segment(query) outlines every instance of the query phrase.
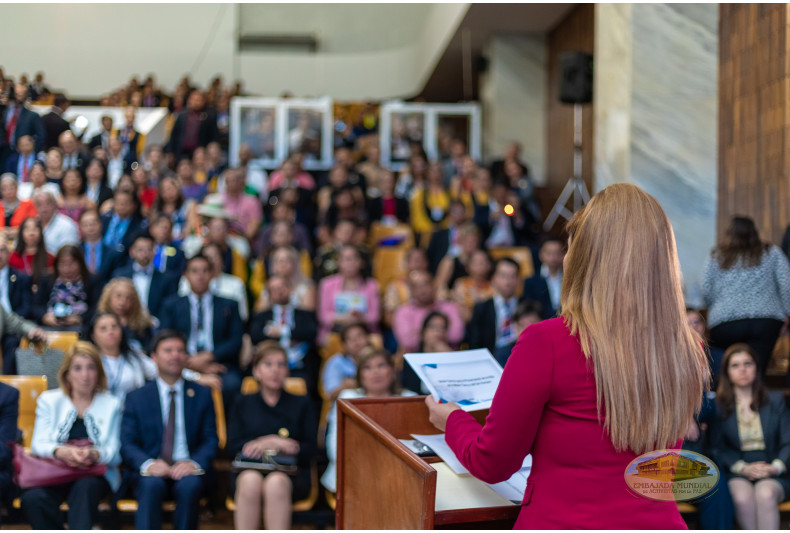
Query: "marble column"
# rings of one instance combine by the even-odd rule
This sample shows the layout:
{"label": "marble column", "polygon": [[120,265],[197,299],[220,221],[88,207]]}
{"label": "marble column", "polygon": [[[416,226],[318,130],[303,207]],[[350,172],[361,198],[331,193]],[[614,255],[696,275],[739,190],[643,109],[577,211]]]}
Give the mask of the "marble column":
{"label": "marble column", "polygon": [[612,183],[629,182],[638,185],[659,201],[669,217],[674,228],[684,281],[687,305],[700,305],[700,287],[703,265],[715,243],[717,172],[717,124],[718,6],[714,4],[642,4],[624,5],[600,4],[596,7],[595,112],[596,149],[595,154],[595,191]]}

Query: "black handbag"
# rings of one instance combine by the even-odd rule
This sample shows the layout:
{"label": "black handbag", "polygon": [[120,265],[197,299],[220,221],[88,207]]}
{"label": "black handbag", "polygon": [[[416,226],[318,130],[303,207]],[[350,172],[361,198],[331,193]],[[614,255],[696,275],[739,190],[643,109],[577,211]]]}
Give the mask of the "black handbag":
{"label": "black handbag", "polygon": [[293,476],[298,471],[297,460],[297,456],[283,455],[276,455],[264,454],[259,459],[238,454],[232,463],[232,469],[235,473],[250,469],[264,471],[279,471]]}

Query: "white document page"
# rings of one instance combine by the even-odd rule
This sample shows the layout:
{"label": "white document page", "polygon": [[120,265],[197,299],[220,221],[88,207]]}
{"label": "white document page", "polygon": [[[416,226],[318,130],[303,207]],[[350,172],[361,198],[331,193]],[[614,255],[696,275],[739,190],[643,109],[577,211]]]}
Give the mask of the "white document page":
{"label": "white document page", "polygon": [[468,470],[461,464],[454,453],[446,442],[444,433],[433,435],[423,435],[411,434],[413,438],[431,448],[436,454],[440,458],[457,474],[468,474]]}
{"label": "white document page", "polygon": [[455,402],[465,411],[472,411],[489,408],[499,383],[502,373],[502,368],[487,349],[480,349],[456,352],[428,353],[410,353],[403,356],[429,390],[437,402]]}

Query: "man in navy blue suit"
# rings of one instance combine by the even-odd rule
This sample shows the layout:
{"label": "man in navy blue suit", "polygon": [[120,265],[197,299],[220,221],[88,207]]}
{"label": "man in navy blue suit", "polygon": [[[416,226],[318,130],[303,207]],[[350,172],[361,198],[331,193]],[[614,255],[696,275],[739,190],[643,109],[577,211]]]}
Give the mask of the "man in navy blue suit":
{"label": "man in navy blue suit", "polygon": [[90,209],[83,212],[79,218],[79,229],[82,240],[80,244],[89,271],[96,276],[102,286],[107,283],[114,271],[125,263],[126,255],[117,251],[114,246],[107,245],[102,242],[102,225],[99,213],[94,209]]}
{"label": "man in navy blue suit", "polygon": [[188,260],[184,275],[189,283],[191,292],[185,296],[172,296],[163,303],[159,318],[162,329],[175,329],[187,337],[187,350],[190,355],[187,364],[189,368],[203,374],[217,375],[221,378],[226,409],[230,408],[240,388],[241,378],[239,355],[241,348],[241,340],[244,330],[236,301],[213,295],[209,289],[212,274],[208,259],[200,253]]}
{"label": "man in navy blue suit", "polygon": [[176,508],[173,518],[174,529],[197,529],[200,497],[205,488],[205,479],[218,448],[215,414],[210,390],[192,382],[186,382],[180,377],[188,359],[185,340],[179,332],[163,329],[153,341],[151,357],[158,367],[158,378],[127,395],[121,429],[121,453],[124,464],[130,468],[132,485],[136,487],[135,494],[139,504],[134,521],[137,529],[162,529],[162,501],[175,498]]}
{"label": "man in navy blue suit", "polygon": [[132,262],[114,271],[113,277],[124,277],[132,279],[143,307],[152,315],[159,318],[162,304],[168,297],[173,295],[177,292],[178,280],[155,269],[152,262],[154,257],[154,241],[148,232],[144,230],[133,238],[129,253]]}
{"label": "man in navy blue suit", "polygon": [[18,437],[17,421],[18,417],[19,394],[18,390],[4,383],[0,383],[0,503],[6,503],[10,502],[15,493],[12,479],[14,470],[12,465],[13,453],[7,443],[16,441]]}
{"label": "man in navy blue suit", "polygon": [[113,210],[106,213],[101,217],[103,230],[103,243],[109,246],[114,246],[116,250],[127,255],[132,239],[139,231],[147,227],[147,223],[139,213],[139,200],[134,192],[124,189],[115,190]]}
{"label": "man in navy blue suit", "polygon": [[561,239],[554,237],[548,237],[543,242],[539,251],[539,257],[541,264],[540,270],[524,281],[521,300],[533,300],[539,302],[543,308],[545,318],[552,318],[559,312],[562,277],[562,270],[565,253],[565,244]]}
{"label": "man in navy blue suit", "polygon": [[173,223],[170,217],[164,214],[159,214],[153,218],[149,226],[150,233],[154,240],[154,266],[161,272],[179,278],[185,269],[186,263],[186,258],[184,252],[175,246],[172,243]]}
{"label": "man in navy blue suit", "polygon": [[38,152],[44,149],[45,137],[45,132],[41,118],[36,112],[25,107],[28,95],[28,88],[23,84],[16,84],[13,97],[4,110],[0,109],[0,117],[2,117],[0,136],[0,167],[5,168],[6,160],[15,150],[18,138],[27,135],[33,136],[35,143],[35,151]]}

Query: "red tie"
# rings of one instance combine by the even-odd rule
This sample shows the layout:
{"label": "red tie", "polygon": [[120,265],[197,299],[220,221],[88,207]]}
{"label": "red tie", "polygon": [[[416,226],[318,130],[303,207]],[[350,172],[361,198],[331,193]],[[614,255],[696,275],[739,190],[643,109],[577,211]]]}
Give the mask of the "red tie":
{"label": "red tie", "polygon": [[7,141],[9,144],[13,144],[12,142],[15,130],[20,112],[20,107],[16,105],[14,113],[11,118],[7,126],[7,131],[6,129],[7,137]]}
{"label": "red tie", "polygon": [[28,170],[28,158],[27,156],[23,156],[23,166],[22,177],[22,182],[27,182]]}

